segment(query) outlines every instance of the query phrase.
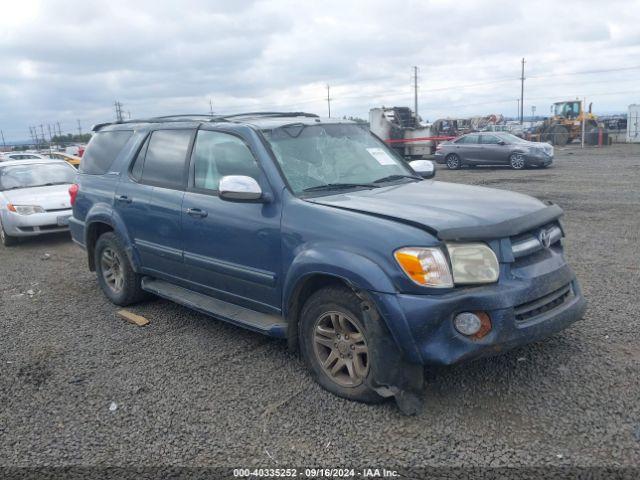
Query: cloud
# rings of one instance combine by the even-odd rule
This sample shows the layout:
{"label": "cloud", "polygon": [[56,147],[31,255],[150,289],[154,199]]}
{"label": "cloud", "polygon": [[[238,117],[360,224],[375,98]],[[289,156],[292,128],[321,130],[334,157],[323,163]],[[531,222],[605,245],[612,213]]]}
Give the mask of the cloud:
{"label": "cloud", "polygon": [[113,118],[113,103],[117,98],[136,117],[182,112],[206,112],[212,98],[216,112],[282,108],[326,112],[326,84],[331,85],[332,111],[337,115],[366,115],[370,106],[412,104],[411,65],[420,66],[420,110],[425,118],[495,112],[514,115],[519,94],[520,58],[527,57],[525,109],[535,103],[541,113],[553,100],[590,94],[596,112],[619,110],[640,99],[640,89],[634,85],[640,69],[575,75],[579,72],[634,66],[633,58],[640,58],[640,4],[634,0],[601,2],[581,0],[508,2],[493,0],[473,2],[441,1],[344,1],[304,2],[289,0],[216,2],[195,0],[177,2],[116,0],[108,2],[21,0],[2,7],[7,19],[0,27],[0,127],[9,139],[29,138],[28,126],[59,122],[67,132],[75,129],[77,118],[86,126]]}

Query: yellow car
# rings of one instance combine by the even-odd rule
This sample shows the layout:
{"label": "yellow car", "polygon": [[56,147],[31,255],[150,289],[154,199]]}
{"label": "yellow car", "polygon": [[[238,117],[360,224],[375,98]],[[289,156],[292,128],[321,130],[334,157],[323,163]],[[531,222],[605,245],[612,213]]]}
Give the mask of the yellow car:
{"label": "yellow car", "polygon": [[58,152],[53,152],[48,155],[49,157],[55,159],[63,160],[67,162],[76,168],[78,168],[80,164],[81,158],[76,156],[64,153]]}

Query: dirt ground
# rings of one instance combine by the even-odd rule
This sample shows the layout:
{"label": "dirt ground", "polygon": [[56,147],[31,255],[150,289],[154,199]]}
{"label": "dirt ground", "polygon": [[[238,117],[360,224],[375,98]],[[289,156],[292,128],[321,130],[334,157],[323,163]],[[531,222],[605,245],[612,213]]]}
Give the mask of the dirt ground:
{"label": "dirt ground", "polygon": [[640,241],[640,145],[616,145],[600,149],[558,148],[552,168],[515,171],[505,168],[482,168],[448,171],[439,165],[436,179],[513,190],[556,202],[565,209],[566,251],[590,305],[584,319],[558,335],[494,358],[448,368],[428,369],[425,413],[417,417],[403,417],[391,401],[374,407],[336,398],[314,383],[297,357],[287,352],[285,343],[225,324],[163,300],[148,301],[130,309],[152,321],[147,327],[136,327],[116,317],[117,309],[100,292],[94,274],[88,271],[84,252],[63,235],[28,240],[12,248],[0,248],[0,366],[0,466],[79,466],[337,466],[364,465],[410,469],[429,466],[517,467],[522,466],[640,466]]}

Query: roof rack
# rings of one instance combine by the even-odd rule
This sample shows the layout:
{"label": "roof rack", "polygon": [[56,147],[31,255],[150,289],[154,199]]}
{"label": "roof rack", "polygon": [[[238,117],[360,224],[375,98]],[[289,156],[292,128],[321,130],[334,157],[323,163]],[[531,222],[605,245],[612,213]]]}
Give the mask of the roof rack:
{"label": "roof rack", "polygon": [[158,123],[181,122],[206,121],[213,122],[223,122],[238,118],[247,117],[270,117],[274,118],[303,117],[318,118],[318,115],[304,112],[249,112],[245,113],[241,113],[225,115],[197,114],[179,114],[154,117],[143,119],[134,119],[102,123],[94,125],[91,130],[95,132],[105,126],[112,125],[142,123]]}

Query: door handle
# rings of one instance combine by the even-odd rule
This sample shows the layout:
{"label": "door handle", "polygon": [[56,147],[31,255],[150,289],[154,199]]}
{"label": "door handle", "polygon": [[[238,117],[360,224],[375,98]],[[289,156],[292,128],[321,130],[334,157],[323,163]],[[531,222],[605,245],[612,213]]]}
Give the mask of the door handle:
{"label": "door handle", "polygon": [[120,195],[116,200],[121,203],[129,204],[132,203],[132,199],[125,195]]}
{"label": "door handle", "polygon": [[206,217],[209,213],[205,211],[198,208],[188,208],[187,210],[187,214],[193,217],[202,218]]}

